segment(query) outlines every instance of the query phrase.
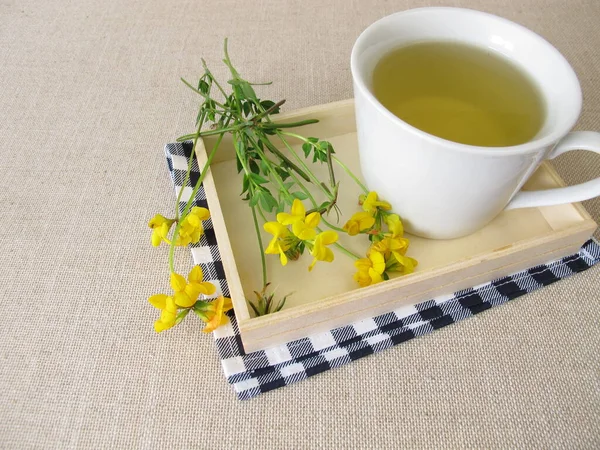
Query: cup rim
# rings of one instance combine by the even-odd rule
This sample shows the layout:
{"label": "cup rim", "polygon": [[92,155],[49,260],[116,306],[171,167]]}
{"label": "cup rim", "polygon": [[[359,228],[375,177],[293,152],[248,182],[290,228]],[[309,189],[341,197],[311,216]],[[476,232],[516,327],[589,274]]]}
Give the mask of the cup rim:
{"label": "cup rim", "polygon": [[[417,134],[428,141],[443,145],[457,151],[480,154],[491,154],[498,156],[534,152],[540,149],[554,144],[567,134],[574,126],[580,116],[582,105],[582,98],[581,87],[577,76],[567,59],[549,42],[541,36],[528,28],[500,16],[473,9],[450,7],[421,7],[397,12],[383,17],[374,22],[361,32],[353,46],[351,54],[351,72],[355,84],[375,108],[394,123],[409,131]],[[574,111],[571,118],[566,120],[563,126],[558,127],[546,135],[518,145],[490,147],[464,144],[445,139],[426,132],[409,124],[396,116],[383,106],[367,86],[359,71],[358,62],[358,48],[371,32],[384,22],[401,15],[424,14],[442,11],[447,11],[464,14],[477,15],[490,19],[503,22],[524,32],[531,38],[545,46],[565,65],[577,92]]]}

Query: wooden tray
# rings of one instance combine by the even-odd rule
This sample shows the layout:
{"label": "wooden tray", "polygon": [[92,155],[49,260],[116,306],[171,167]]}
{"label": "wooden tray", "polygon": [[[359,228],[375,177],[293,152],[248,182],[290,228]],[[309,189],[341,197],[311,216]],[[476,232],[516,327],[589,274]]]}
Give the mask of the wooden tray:
{"label": "wooden tray", "polygon": [[[261,289],[261,271],[260,256],[249,206],[239,197],[241,182],[236,170],[235,155],[230,141],[224,140],[205,180],[205,188],[222,259],[244,347],[249,352],[264,348],[394,310],[403,305],[412,304],[470,287],[576,252],[598,226],[580,204],[574,204],[515,210],[504,212],[485,228],[468,237],[444,241],[429,240],[410,236],[411,244],[408,254],[420,262],[414,274],[397,278],[361,289],[351,277],[355,271],[352,260],[337,251],[334,264],[319,263],[309,275],[307,268],[312,258],[308,254],[284,267],[280,266],[277,256],[267,255],[269,268],[268,277],[279,296],[293,292],[282,312],[255,318],[245,299],[254,299],[253,291]],[[300,134],[331,140],[338,156],[359,176],[358,155],[353,100],[307,108],[279,117],[277,121],[293,121],[310,118],[319,119],[319,123],[301,128]],[[338,202],[345,219],[358,210],[357,199],[359,192],[341,170],[335,170],[343,193]],[[562,180],[548,163],[543,163],[523,189],[542,189],[563,186]],[[340,241],[358,254],[364,254],[368,246],[367,238],[352,238],[340,235]],[[201,168],[206,160],[205,149],[199,148],[198,157]],[[208,138],[203,142],[206,148],[211,149],[215,139]],[[264,240],[265,246],[271,237],[265,233]]]}

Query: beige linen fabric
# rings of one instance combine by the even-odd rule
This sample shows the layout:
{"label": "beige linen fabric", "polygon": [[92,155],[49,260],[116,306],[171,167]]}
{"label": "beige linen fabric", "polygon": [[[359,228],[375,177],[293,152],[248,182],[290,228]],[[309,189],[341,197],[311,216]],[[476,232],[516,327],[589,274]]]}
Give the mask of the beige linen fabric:
{"label": "beige linen fabric", "polygon": [[[229,36],[232,59],[250,80],[274,80],[274,86],[260,90],[273,99],[287,98],[287,110],[352,97],[348,55],[356,36],[369,24],[388,13],[413,7],[441,4],[470,7],[496,13],[517,21],[545,36],[566,55],[581,79],[585,105],[578,128],[600,130],[600,4],[597,0],[347,1],[166,1],[86,0],[74,1],[6,0],[0,3],[0,223],[0,448],[212,448],[239,449],[354,448],[600,448],[600,268],[596,268],[449,328],[247,402],[239,402],[223,378],[211,336],[202,335],[194,318],[175,331],[158,336],[151,329],[156,313],[146,302],[147,295],[167,290],[167,251],[151,249],[145,222],[156,212],[169,213],[174,201],[161,147],[192,128],[198,99],[178,81],[180,76],[195,79],[203,56],[222,75],[219,62],[223,36]],[[566,155],[556,162],[560,173],[572,184],[600,175],[600,156],[584,153]],[[600,199],[585,204],[596,220],[600,219]],[[179,267],[189,264],[189,253],[182,249]]]}

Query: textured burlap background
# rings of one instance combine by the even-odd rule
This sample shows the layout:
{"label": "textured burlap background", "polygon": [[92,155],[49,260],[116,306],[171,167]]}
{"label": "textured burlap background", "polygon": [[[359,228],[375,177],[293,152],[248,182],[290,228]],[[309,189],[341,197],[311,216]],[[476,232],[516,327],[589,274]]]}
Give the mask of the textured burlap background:
{"label": "textured burlap background", "polygon": [[[6,0],[0,3],[0,256],[0,448],[347,448],[374,449],[410,447],[599,448],[600,444],[600,271],[599,267],[444,330],[248,402],[239,402],[223,378],[211,337],[201,334],[194,318],[175,331],[158,336],[151,329],[156,313],[146,302],[147,295],[167,289],[167,251],[150,248],[146,221],[156,212],[169,213],[174,201],[162,151],[164,143],[192,129],[198,99],[178,81],[180,76],[196,78],[202,55],[216,68],[224,35],[230,37],[232,58],[250,80],[274,80],[268,96],[287,99],[289,109],[351,97],[349,54],[354,40],[364,27],[386,14],[416,6],[442,4],[436,1],[167,1],[87,0],[56,2]],[[596,0],[447,1],[443,4],[481,9],[518,21],[546,37],[567,56],[581,79],[585,100],[579,129],[600,129],[600,3]],[[572,153],[556,162],[561,173],[571,183],[600,174],[600,156]],[[596,219],[600,219],[600,200],[585,203]],[[187,250],[181,250],[180,267],[190,262]]]}

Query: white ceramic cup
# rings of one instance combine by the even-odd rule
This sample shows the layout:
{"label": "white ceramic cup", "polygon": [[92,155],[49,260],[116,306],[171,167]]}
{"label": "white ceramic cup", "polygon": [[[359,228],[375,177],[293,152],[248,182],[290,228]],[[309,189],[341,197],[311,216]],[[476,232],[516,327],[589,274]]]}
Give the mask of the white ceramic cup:
{"label": "white ceramic cup", "polygon": [[[595,132],[569,132],[576,122],[580,113],[582,98],[579,82],[569,63],[550,43],[528,29],[502,18],[478,11],[456,8],[422,8],[401,12],[385,17],[368,27],[358,38],[353,48],[351,58],[361,170],[367,186],[392,204],[393,210],[401,216],[407,230],[413,234],[430,238],[445,239],[463,236],[480,229],[505,209],[541,206],[582,201],[600,195],[600,178],[573,186],[542,191],[519,192],[522,186],[543,160],[552,159],[567,151],[579,149],[600,153],[600,134]],[[534,139],[521,145],[497,148],[464,145],[433,136],[406,123],[386,109],[374,96],[371,89],[371,79],[374,67],[383,55],[393,48],[426,40],[463,42],[495,51],[510,59],[528,73],[538,85],[546,103],[546,118],[542,128]]]}

